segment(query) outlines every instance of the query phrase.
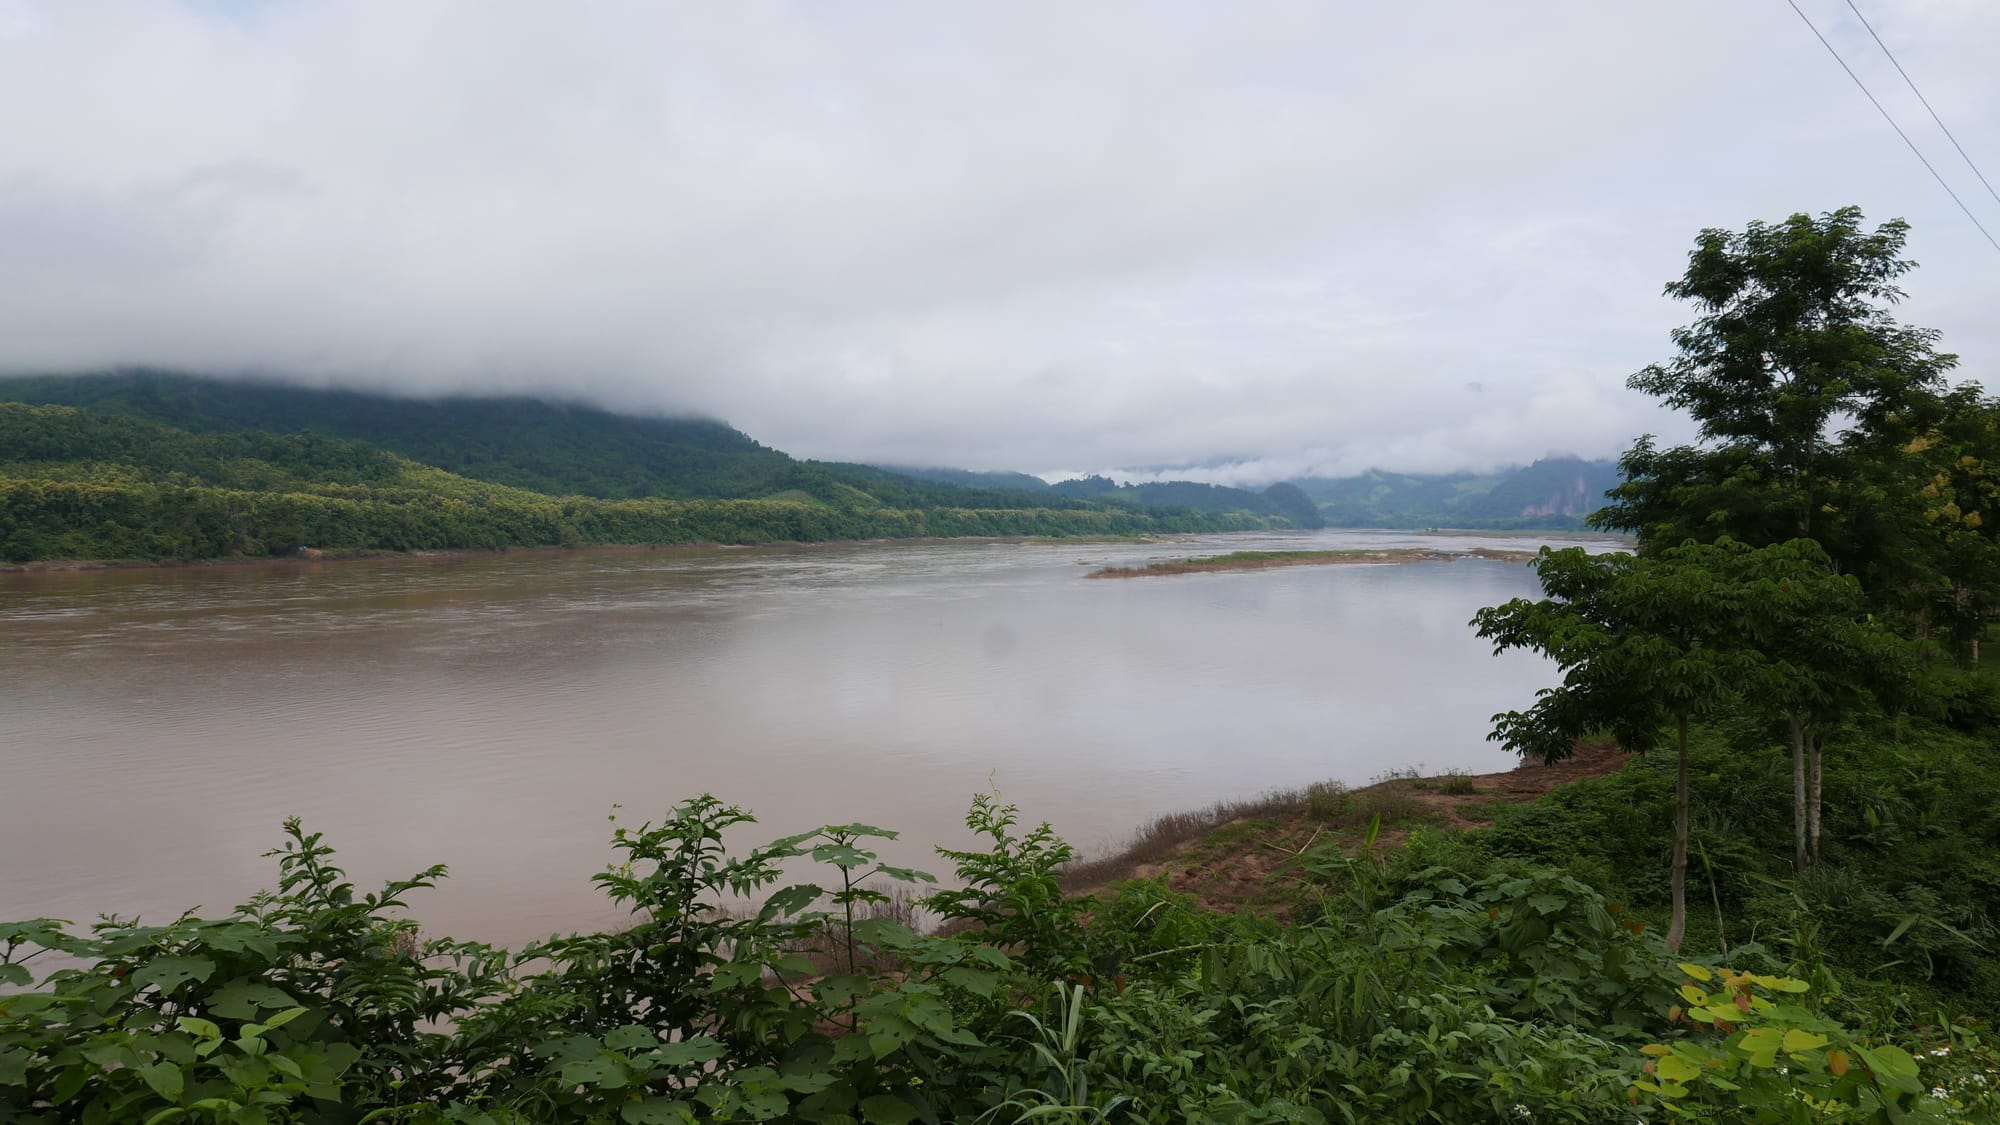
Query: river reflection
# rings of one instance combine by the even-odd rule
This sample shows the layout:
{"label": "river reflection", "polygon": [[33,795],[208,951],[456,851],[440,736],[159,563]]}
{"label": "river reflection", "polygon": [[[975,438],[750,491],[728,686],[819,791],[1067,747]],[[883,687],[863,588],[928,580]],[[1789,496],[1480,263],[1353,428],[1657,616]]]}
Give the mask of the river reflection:
{"label": "river reflection", "polygon": [[939,870],[928,846],[970,842],[959,821],[970,794],[990,786],[1088,851],[1113,847],[1148,815],[1329,777],[1359,783],[1392,768],[1497,770],[1512,760],[1483,740],[1491,713],[1527,703],[1551,672],[1534,656],[1493,657],[1465,626],[1475,609],[1536,590],[1527,568],[1498,562],[1324,567],[1085,582],[1087,568],[1246,548],[1521,545],[1520,541],[1359,531],[1108,544],[967,542],[739,551],[542,554],[0,577],[0,918],[222,910],[269,881],[282,818],[295,814],[326,835],[363,885],[445,861],[453,877],[412,904],[430,930],[507,942],[616,920],[587,879],[607,861],[608,811],[637,820],[704,790],[754,809],[760,837],[851,819],[904,830],[895,858]]}

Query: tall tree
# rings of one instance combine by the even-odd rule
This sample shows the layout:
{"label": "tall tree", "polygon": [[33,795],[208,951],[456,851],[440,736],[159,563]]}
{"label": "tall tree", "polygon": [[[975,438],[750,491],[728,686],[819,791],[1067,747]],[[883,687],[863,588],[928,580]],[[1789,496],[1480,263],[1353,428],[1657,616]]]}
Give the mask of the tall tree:
{"label": "tall tree", "polygon": [[1940,395],[1924,395],[1898,416],[1867,432],[1850,432],[1842,446],[1842,456],[1850,463],[1849,480],[1838,506],[1849,548],[1845,568],[1861,578],[1876,605],[1905,619],[1914,635],[1941,640],[1959,657],[1977,663],[1980,640],[1992,609],[2000,605],[2000,405],[1975,384],[1967,384]]}
{"label": "tall tree", "polygon": [[1782,710],[1790,732],[1793,771],[1795,867],[1802,871],[1818,859],[1823,751],[1829,733],[1861,710],[1879,704],[1900,705],[1909,691],[1912,647],[1869,612],[1860,584],[1853,576],[1833,574],[1824,551],[1816,541],[1800,539],[1753,551],[1732,548],[1710,553],[1710,562],[1726,585],[1739,591],[1740,616],[1730,643],[1753,649],[1763,664],[1758,702]]}
{"label": "tall tree", "polygon": [[1569,757],[1580,737],[1608,732],[1627,750],[1643,753],[1657,749],[1671,725],[1676,748],[1675,825],[1671,878],[1672,912],[1666,942],[1677,950],[1685,934],[1689,804],[1689,726],[1769,678],[1769,667],[1755,648],[1742,643],[1740,628],[1758,591],[1740,578],[1742,546],[1727,540],[1713,545],[1688,544],[1649,558],[1620,553],[1592,555],[1580,548],[1542,550],[1534,565],[1546,598],[1517,600],[1479,611],[1471,624],[1500,651],[1521,648],[1543,652],[1563,675],[1559,686],[1541,691],[1533,708],[1496,715],[1492,739],[1521,754],[1552,762]]}
{"label": "tall tree", "polygon": [[[1742,233],[1710,228],[1699,235],[1682,278],[1665,286],[1668,295],[1695,303],[1702,315],[1671,334],[1679,355],[1632,375],[1628,384],[1690,414],[1704,445],[1659,454],[1645,438],[1626,462],[1628,480],[1593,521],[1597,526],[1639,533],[1646,551],[1671,546],[1682,532],[1701,531],[1767,543],[1798,537],[1820,537],[1839,558],[1840,550],[1822,532],[1821,510],[1841,479],[1834,427],[1844,423],[1865,430],[1889,423],[1916,396],[1936,391],[1957,357],[1934,351],[1937,331],[1899,325],[1885,310],[1904,296],[1895,281],[1916,265],[1902,256],[1909,226],[1894,219],[1868,231],[1859,208],[1849,206],[1815,218],[1801,213],[1773,225],[1754,221]],[[1724,519],[1708,519],[1691,530],[1685,514],[1661,527],[1661,515],[1683,508],[1690,489],[1736,492],[1743,519],[1729,518],[1738,505],[1723,505]],[[1782,530],[1771,525],[1774,510],[1784,513]]]}

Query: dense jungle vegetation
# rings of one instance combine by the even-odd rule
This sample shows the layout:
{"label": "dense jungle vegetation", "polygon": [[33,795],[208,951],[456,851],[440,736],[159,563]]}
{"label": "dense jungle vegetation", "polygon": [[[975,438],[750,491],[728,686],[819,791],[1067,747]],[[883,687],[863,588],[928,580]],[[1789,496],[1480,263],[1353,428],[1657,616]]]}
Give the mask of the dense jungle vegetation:
{"label": "dense jungle vegetation", "polygon": [[[1852,209],[1701,235],[1675,293],[1700,312],[1675,338],[1681,356],[1632,380],[1696,417],[1703,443],[1662,452],[1641,439],[1599,524],[1638,533],[1637,553],[1544,552],[1535,564],[1545,595],[1483,610],[1472,625],[1496,644],[1547,653],[1560,684],[1495,721],[1495,738],[1531,757],[1562,758],[1581,736],[1611,734],[1642,756],[1624,770],[1497,813],[1491,827],[1455,833],[1412,828],[1400,849],[1378,850],[1379,812],[1357,842],[1334,831],[1294,855],[1291,921],[1209,911],[1158,881],[1131,881],[1087,900],[1062,894],[1069,847],[993,797],[975,798],[967,820],[983,848],[940,853],[948,881],[878,863],[879,827],[837,823],[744,848],[747,814],[704,795],[613,833],[610,863],[594,881],[631,914],[629,925],[505,950],[421,933],[422,892],[441,868],[363,894],[344,879],[326,842],[294,822],[279,841],[277,886],[226,917],[0,924],[0,1118],[36,1122],[1553,1122],[2000,1122],[2000,1059],[1989,1024],[2000,1003],[2000,684],[1981,649],[1999,550],[1986,467],[2000,452],[2000,410],[1975,389],[1942,384],[1952,359],[1883,312],[1906,263],[1900,222],[1867,229]],[[928,929],[891,898],[914,887]]]}
{"label": "dense jungle vegetation", "polygon": [[[309,431],[183,430],[119,413],[0,401],[0,562],[52,559],[181,559],[292,554],[301,550],[348,551],[614,544],[737,543],[963,535],[1099,535],[1244,530],[1293,526],[1276,508],[1198,511],[1183,507],[1134,507],[1022,492],[971,489],[915,480],[871,468],[799,462],[752,444],[746,458],[776,459],[770,472],[757,476],[755,498],[625,499],[551,495],[447,472],[367,442]],[[691,473],[681,489],[723,493],[748,485],[748,478]],[[171,380],[161,385],[203,395],[200,401],[234,401],[223,385]],[[687,423],[699,434],[735,433],[709,423]],[[518,407],[532,415],[566,416],[550,407]],[[656,434],[648,449],[682,450]]]}

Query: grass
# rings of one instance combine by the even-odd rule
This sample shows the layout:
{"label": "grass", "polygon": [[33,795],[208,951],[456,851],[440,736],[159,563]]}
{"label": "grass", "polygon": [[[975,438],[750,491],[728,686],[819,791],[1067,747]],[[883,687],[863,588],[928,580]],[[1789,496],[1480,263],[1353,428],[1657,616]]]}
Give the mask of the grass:
{"label": "grass", "polygon": [[1463,770],[1451,770],[1436,779],[1438,790],[1446,795],[1455,796],[1471,795],[1478,791],[1477,786],[1471,774]]}
{"label": "grass", "polygon": [[1246,848],[1258,841],[1283,834],[1288,825],[1337,832],[1365,829],[1379,819],[1383,828],[1439,821],[1439,814],[1415,794],[1430,784],[1414,769],[1396,769],[1379,776],[1367,787],[1351,789],[1339,781],[1316,782],[1302,788],[1275,789],[1250,798],[1222,801],[1198,810],[1173,812],[1157,817],[1137,831],[1126,846],[1102,857],[1072,862],[1063,872],[1063,884],[1072,891],[1130,877],[1136,870],[1175,859],[1197,863]]}
{"label": "grass", "polygon": [[1233,822],[1274,816],[1295,810],[1305,804],[1307,789],[1279,789],[1250,798],[1218,802],[1203,809],[1163,814],[1140,828],[1124,848],[1103,857],[1071,863],[1064,871],[1063,883],[1071,888],[1095,885],[1109,878],[1124,878],[1136,867],[1159,862],[1172,854],[1184,843],[1210,834]]}

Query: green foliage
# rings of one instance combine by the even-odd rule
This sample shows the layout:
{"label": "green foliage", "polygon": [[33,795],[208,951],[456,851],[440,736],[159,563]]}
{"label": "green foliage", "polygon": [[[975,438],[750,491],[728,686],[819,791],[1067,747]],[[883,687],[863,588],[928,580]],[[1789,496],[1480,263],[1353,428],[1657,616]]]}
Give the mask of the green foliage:
{"label": "green foliage", "polygon": [[[554,938],[514,952],[421,937],[403,916],[409,896],[442,876],[440,868],[358,895],[319,838],[290,823],[276,887],[223,920],[185,917],[155,928],[108,919],[81,937],[48,920],[0,926],[0,978],[23,990],[0,997],[0,1118],[11,1121],[448,1122],[968,1121],[1271,1122],[1601,1121],[1630,1118],[1634,1093],[1664,1096],[1662,1048],[1746,1089],[1770,1077],[1708,1067],[1704,1050],[1730,1062],[1762,1042],[1667,1018],[1688,975],[1769,973],[1769,956],[1747,947],[1726,965],[1674,959],[1657,934],[1584,880],[1459,838],[1420,833],[1387,865],[1320,847],[1304,860],[1317,909],[1292,927],[1210,913],[1154,884],[1134,883],[1087,904],[1053,897],[1052,876],[1070,850],[1043,827],[1020,834],[1017,810],[982,796],[967,816],[987,850],[947,851],[965,885],[930,897],[951,936],[926,935],[859,909],[885,896],[876,880],[921,881],[921,873],[883,866],[870,844],[892,834],[862,824],[830,825],[736,853],[725,842],[750,822],[743,811],[702,796],[636,828],[613,822],[616,859],[595,881],[633,917],[624,929]],[[1990,1095],[1980,1083],[1994,1056],[1975,1027],[1958,1023],[1899,1043],[1855,1033],[1829,1010],[1781,1010],[1766,1022],[1826,1038],[1824,1044],[1893,1077],[1895,1103],[1921,1120]],[[1718,1086],[1688,1081],[1670,1101],[1708,1107]],[[839,959],[830,969],[799,952],[829,932]],[[66,959],[38,982],[27,971],[43,955]],[[788,883],[801,862],[834,877]],[[1904,1057],[1925,1086],[1909,1090]]]}
{"label": "green foliage", "polygon": [[1955,1118],[1949,1101],[1928,1096],[1916,1059],[1902,1047],[1887,1043],[1869,1044],[1826,1016],[1788,999],[1809,992],[1809,984],[1795,979],[1682,964],[1688,979],[1679,991],[1682,1002],[1669,1010],[1673,1019],[1686,1022],[1693,1034],[1643,1047],[1645,1076],[1632,1084],[1639,1101],[1656,1101],[1680,1119],[1769,1123],[1795,1122],[1805,1110],[1814,1122],[1944,1122]]}
{"label": "green foliage", "polygon": [[1090,904],[1064,895],[1060,880],[1061,869],[1073,858],[1073,851],[1045,822],[1024,835],[1015,834],[1018,811],[987,794],[976,795],[966,818],[966,826],[988,842],[987,851],[937,849],[940,855],[954,862],[958,887],[942,890],[925,899],[923,905],[949,923],[970,924],[1029,968],[1051,978],[1062,978],[1087,969],[1082,917]]}

